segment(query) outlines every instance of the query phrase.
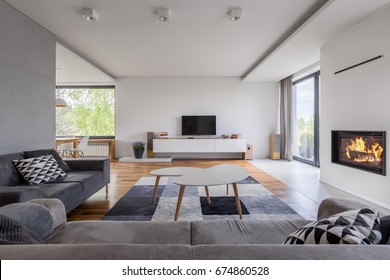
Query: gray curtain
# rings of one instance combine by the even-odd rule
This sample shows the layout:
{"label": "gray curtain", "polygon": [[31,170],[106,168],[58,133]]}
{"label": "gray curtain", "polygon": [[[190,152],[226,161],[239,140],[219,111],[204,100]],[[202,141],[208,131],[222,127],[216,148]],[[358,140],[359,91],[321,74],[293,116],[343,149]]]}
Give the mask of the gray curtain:
{"label": "gray curtain", "polygon": [[280,81],[280,139],[281,145],[280,149],[281,158],[291,161],[293,156],[292,153],[292,76],[290,76]]}

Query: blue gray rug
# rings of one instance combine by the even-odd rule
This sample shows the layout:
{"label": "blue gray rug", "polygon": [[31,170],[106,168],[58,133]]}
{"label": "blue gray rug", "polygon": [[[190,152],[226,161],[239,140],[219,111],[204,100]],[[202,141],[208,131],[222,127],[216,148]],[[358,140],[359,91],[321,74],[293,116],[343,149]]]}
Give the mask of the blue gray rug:
{"label": "blue gray rug", "polygon": [[[142,177],[114,206],[102,219],[106,220],[129,221],[173,221],[178,198],[179,186],[173,183],[173,178],[162,177],[156,198],[155,205],[151,204],[151,199],[154,188],[155,177]],[[179,221],[211,220],[222,219],[239,219],[232,186],[229,186],[229,194],[226,196],[226,185],[210,186],[209,191],[211,199],[211,205],[207,205],[206,195],[203,187],[186,187],[180,210]],[[298,219],[303,218],[291,208],[275,196],[252,177],[245,178],[245,180],[238,182],[238,188],[244,220],[269,219]]]}

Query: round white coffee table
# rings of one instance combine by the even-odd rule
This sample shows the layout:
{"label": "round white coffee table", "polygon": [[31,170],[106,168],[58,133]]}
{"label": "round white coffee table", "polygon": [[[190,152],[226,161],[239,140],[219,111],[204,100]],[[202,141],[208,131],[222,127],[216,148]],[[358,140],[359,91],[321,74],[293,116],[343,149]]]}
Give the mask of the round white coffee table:
{"label": "round white coffee table", "polygon": [[201,170],[201,168],[189,167],[170,167],[168,168],[163,168],[151,171],[150,174],[156,176],[156,178],[154,190],[152,198],[152,204],[154,204],[156,195],[158,190],[159,182],[161,177],[174,177],[181,176],[186,174],[195,172]]}
{"label": "round white coffee table", "polygon": [[238,165],[230,164],[223,164],[204,169],[200,169],[196,171],[185,174],[181,177],[175,178],[174,183],[180,185],[180,189],[178,199],[174,221],[177,221],[179,214],[184,192],[186,186],[205,186],[206,192],[208,199],[208,203],[211,203],[207,187],[211,186],[227,184],[232,184],[234,192],[237,209],[240,219],[242,219],[242,211],[237,186],[237,182],[242,180],[248,177],[248,172],[245,168]]}

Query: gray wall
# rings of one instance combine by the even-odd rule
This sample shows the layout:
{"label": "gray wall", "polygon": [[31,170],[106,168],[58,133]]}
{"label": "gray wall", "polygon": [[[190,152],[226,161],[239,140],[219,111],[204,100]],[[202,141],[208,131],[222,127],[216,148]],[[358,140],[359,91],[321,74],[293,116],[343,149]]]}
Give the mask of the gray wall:
{"label": "gray wall", "polygon": [[0,0],[0,155],[30,149],[54,147],[55,139],[55,47],[56,40],[55,36],[5,2]]}

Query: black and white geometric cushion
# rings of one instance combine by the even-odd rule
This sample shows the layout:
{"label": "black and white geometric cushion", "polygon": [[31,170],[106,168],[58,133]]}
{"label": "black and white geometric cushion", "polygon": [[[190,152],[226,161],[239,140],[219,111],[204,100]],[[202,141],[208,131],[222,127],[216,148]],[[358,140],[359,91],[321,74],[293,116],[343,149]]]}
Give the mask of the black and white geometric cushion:
{"label": "black and white geometric cushion", "polygon": [[58,167],[58,165],[56,161],[52,155],[47,155],[38,157],[19,160],[14,160],[13,162],[16,167],[21,174],[28,183],[30,185],[37,185],[41,183],[49,182],[55,180],[56,178],[65,176],[66,174],[62,169]]}
{"label": "black and white geometric cushion", "polygon": [[377,244],[381,239],[380,222],[377,210],[366,208],[360,209],[343,212],[318,221],[312,222],[291,234],[283,244]]}

